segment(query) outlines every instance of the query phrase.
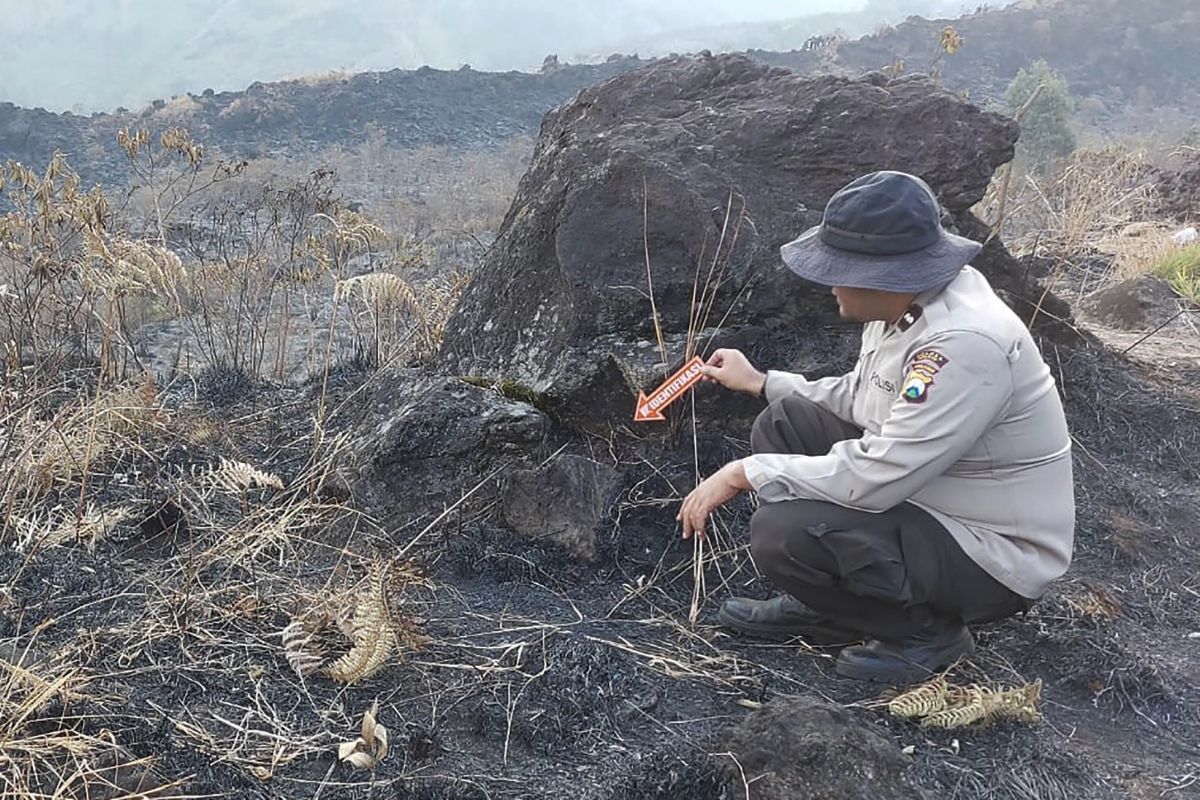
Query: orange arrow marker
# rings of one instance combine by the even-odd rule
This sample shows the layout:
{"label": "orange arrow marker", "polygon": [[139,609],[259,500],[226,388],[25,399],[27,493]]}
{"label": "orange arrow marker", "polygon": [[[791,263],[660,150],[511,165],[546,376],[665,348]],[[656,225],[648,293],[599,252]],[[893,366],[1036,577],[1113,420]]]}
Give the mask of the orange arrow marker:
{"label": "orange arrow marker", "polygon": [[701,379],[704,360],[697,355],[648,396],[640,391],[634,417],[634,422],[663,421],[667,418],[661,413],[674,402],[686,394],[689,389]]}

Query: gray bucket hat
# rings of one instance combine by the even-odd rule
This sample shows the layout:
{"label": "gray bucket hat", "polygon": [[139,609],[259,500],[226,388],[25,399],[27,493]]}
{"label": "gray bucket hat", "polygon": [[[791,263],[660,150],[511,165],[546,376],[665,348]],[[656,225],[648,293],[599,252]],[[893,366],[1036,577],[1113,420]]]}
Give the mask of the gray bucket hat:
{"label": "gray bucket hat", "polygon": [[798,276],[823,285],[873,289],[903,293],[918,293],[949,283],[983,248],[978,242],[948,232],[940,225],[940,209],[933,191],[921,178],[897,171],[881,171],[862,176],[834,194],[826,206],[822,223],[780,248],[783,261]]}

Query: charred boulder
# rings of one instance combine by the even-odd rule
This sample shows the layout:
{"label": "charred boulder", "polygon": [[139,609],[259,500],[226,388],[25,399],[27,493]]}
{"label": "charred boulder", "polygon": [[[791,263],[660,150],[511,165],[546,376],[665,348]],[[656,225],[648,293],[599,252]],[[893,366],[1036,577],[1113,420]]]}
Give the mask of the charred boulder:
{"label": "charred boulder", "polygon": [[[952,226],[979,225],[967,210],[982,197],[995,168],[1011,158],[1018,128],[1011,120],[976,108],[923,77],[804,77],[733,54],[667,59],[589,88],[546,116],[533,158],[497,239],[448,325],[441,355],[443,368],[460,375],[497,379],[518,387],[541,408],[577,427],[604,429],[630,420],[638,389],[651,388],[691,353],[713,347],[719,330],[753,328],[760,333],[755,352],[782,367],[777,346],[802,333],[811,345],[837,320],[826,289],[805,284],[781,267],[777,248],[817,221],[830,194],[857,176],[877,169],[901,169],[922,176],[936,190]],[[1017,273],[1018,266],[1001,249],[990,268]]]}

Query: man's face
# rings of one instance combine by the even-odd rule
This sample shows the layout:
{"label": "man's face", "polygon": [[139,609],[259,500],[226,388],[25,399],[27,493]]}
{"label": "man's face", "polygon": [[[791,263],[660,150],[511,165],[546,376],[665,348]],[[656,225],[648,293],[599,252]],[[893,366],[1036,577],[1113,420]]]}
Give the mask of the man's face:
{"label": "man's face", "polygon": [[836,298],[838,303],[840,316],[845,320],[865,323],[879,318],[878,297],[880,293],[873,290],[847,287],[834,287],[831,292]]}
{"label": "man's face", "polygon": [[914,299],[915,295],[895,293],[872,289],[844,287],[834,287],[831,292],[837,299],[841,317],[849,321],[864,323],[875,321],[894,322]]}

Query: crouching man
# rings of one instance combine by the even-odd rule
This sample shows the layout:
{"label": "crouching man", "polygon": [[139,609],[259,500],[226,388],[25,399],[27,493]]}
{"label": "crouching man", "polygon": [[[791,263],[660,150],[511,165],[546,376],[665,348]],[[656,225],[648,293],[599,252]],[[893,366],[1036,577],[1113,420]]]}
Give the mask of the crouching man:
{"label": "crouching man", "polygon": [[747,635],[825,643],[867,641],[841,650],[835,669],[845,677],[901,683],[922,679],[974,650],[968,624],[998,620],[1026,609],[1068,567],[1073,547],[1074,508],[1070,439],[1055,382],[1025,326],[969,264],[981,245],[943,230],[937,200],[924,181],[902,172],[879,172],[858,179],[831,197],[821,223],[781,249],[785,265],[807,280],[832,287],[842,318],[865,323],[858,363],[848,375],[814,380],[786,372],[759,372],[739,350],[718,350],[709,358],[705,376],[727,388],[762,396],[768,401],[751,434],[752,456],[727,464],[688,495],[679,513],[684,536],[703,535],[711,512],[743,491],[755,490],[761,503],[752,520],[750,546],[756,566],[784,593],[768,601],[730,598],[718,612],[721,624]]}

